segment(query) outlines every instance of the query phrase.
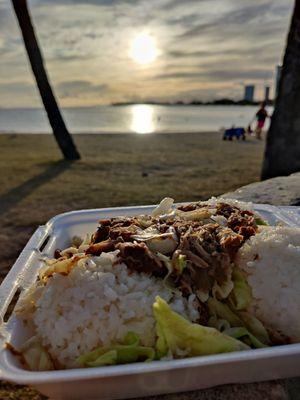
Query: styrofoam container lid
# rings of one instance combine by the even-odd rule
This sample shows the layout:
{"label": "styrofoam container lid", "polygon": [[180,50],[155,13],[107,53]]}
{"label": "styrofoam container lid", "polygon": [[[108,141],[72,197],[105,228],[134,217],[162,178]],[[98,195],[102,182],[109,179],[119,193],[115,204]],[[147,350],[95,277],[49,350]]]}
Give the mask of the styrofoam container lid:
{"label": "styrofoam container lid", "polygon": [[[38,228],[25,247],[0,287],[0,378],[22,384],[31,384],[43,393],[54,399],[111,399],[135,397],[199,389],[227,383],[239,383],[277,379],[300,375],[300,344],[284,345],[261,349],[167,361],[154,361],[150,363],[140,363],[94,368],[36,372],[25,370],[15,356],[6,348],[5,343],[9,342],[18,347],[25,341],[29,334],[22,322],[14,314],[6,321],[7,309],[15,294],[32,284],[36,280],[37,272],[42,263],[41,258],[46,255],[53,255],[55,248],[66,248],[74,235],[81,236],[96,230],[99,219],[123,215],[149,214],[155,206],[83,210],[66,213],[54,217],[45,225]],[[255,204],[254,208],[272,225],[279,223],[300,228],[300,207],[277,207],[266,205]]]}

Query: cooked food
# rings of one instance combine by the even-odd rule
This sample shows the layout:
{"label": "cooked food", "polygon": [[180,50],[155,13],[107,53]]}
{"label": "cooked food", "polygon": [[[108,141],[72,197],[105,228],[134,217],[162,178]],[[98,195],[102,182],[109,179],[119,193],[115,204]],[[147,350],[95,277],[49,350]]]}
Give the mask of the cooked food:
{"label": "cooked food", "polygon": [[[17,305],[16,312],[32,331],[32,337],[18,350],[29,369],[42,370],[110,365],[141,361],[180,358],[264,347],[292,340],[298,340],[300,333],[299,324],[295,323],[293,329],[286,332],[285,325],[297,309],[293,302],[300,304],[297,294],[282,303],[280,285],[283,281],[290,289],[290,281],[284,274],[284,254],[290,251],[285,248],[295,244],[288,237],[295,233],[264,226],[266,222],[252,210],[252,204],[213,198],[208,201],[181,205],[174,208],[172,199],[165,198],[151,215],[102,219],[96,232],[82,240],[75,239],[68,249],[55,251],[54,258],[45,260],[44,265],[38,272],[38,279],[33,286],[23,293]],[[282,258],[276,257],[281,266],[270,262],[270,251],[260,243],[273,243],[273,247],[277,247],[279,234],[285,234],[285,240],[279,245]],[[291,276],[298,276],[295,260],[299,260],[299,254],[293,258],[287,268]],[[278,273],[274,287],[271,283],[274,273]],[[266,317],[270,309],[275,312],[273,318]],[[278,310],[286,315],[277,319]],[[274,300],[271,293],[279,298]],[[270,287],[270,293],[265,290]]]}

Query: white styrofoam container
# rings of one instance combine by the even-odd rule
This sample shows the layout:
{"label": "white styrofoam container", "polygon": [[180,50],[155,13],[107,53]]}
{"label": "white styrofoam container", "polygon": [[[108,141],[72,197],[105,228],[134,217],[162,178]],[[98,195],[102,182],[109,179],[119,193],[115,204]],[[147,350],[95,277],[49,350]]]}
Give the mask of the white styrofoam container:
{"label": "white styrofoam container", "polygon": [[[35,281],[41,262],[41,255],[53,255],[54,249],[67,247],[74,235],[80,236],[95,231],[99,219],[122,215],[149,214],[155,206],[145,206],[143,207],[132,207],[75,211],[56,216],[45,225],[38,228],[27,244],[0,287],[0,378],[22,384],[30,384],[53,399],[111,399],[126,398],[200,389],[228,383],[242,383],[290,377],[300,375],[300,344],[286,345],[276,347],[170,361],[156,361],[149,363],[138,363],[125,365],[83,369],[64,370],[44,372],[33,372],[24,370],[17,359],[5,348],[5,343],[9,341],[17,348],[25,341],[29,334],[20,320],[14,314],[4,323],[7,309],[16,292],[25,288]],[[292,226],[300,226],[300,207],[277,207],[256,204],[255,209],[272,224],[282,223]]]}

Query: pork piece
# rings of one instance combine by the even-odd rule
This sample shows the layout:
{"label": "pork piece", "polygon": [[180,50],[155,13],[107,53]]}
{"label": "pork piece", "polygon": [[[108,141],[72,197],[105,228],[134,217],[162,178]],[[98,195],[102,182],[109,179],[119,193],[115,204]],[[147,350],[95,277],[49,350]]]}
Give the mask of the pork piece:
{"label": "pork piece", "polygon": [[[238,233],[244,231],[244,233],[250,232],[255,235],[255,229],[254,229],[256,226],[253,215],[244,214],[240,213],[236,213],[231,215],[228,219],[228,226],[234,231]],[[252,228],[249,230],[244,228]]]}
{"label": "pork piece", "polygon": [[204,204],[201,202],[194,202],[196,203],[185,204],[178,206],[177,209],[186,212],[193,211],[200,208],[206,208],[208,209],[213,208],[215,207],[209,204]]}
{"label": "pork piece", "polygon": [[138,226],[134,225],[130,225],[132,226],[115,226],[110,228],[109,237],[109,238],[117,240],[117,239],[120,240],[121,239],[126,242],[127,241],[133,241],[132,236],[137,233]]}
{"label": "pork piece", "polygon": [[134,217],[115,217],[110,219],[110,226],[117,227],[127,227],[131,225],[136,223],[137,219]]}
{"label": "pork piece", "polygon": [[127,266],[131,270],[139,272],[143,272],[152,275],[156,276],[161,277],[165,276],[168,272],[162,261],[153,253],[148,248],[145,243],[133,243],[118,243],[115,248],[121,251],[119,255],[121,259]]}
{"label": "pork piece", "polygon": [[235,233],[232,229],[223,227],[221,229],[221,226],[218,230],[217,234],[217,238],[223,250],[227,251],[230,257],[231,261],[235,258],[234,257],[238,250],[242,245],[244,241],[244,236],[240,234]]}
{"label": "pork piece", "polygon": [[216,213],[217,215],[221,215],[225,217],[227,219],[233,214],[234,214],[240,211],[237,207],[231,205],[226,203],[217,203],[216,207],[217,211]]}
{"label": "pork piece", "polygon": [[177,207],[177,209],[185,212],[193,211],[198,208],[197,203],[191,203],[189,204],[181,205]]}
{"label": "pork piece", "polygon": [[201,221],[183,221],[179,219],[175,219],[177,220],[173,221],[173,226],[175,229],[178,236],[180,236],[184,235],[187,231],[191,232],[193,231],[197,231],[200,227],[204,225],[205,224]]}
{"label": "pork piece", "polygon": [[54,252],[54,258],[57,259],[58,259],[62,257],[61,252],[61,250],[60,249],[56,249]]}
{"label": "pork piece", "polygon": [[124,241],[130,240],[131,235],[135,233],[138,226],[138,220],[135,218],[119,217],[108,219],[99,221],[99,226],[96,231],[92,238],[92,243],[98,243],[108,239],[109,238],[114,239],[118,239],[120,236]]}
{"label": "pork piece", "polygon": [[238,233],[244,237],[244,241],[245,240],[256,234],[257,229],[256,229],[252,226],[240,226],[237,231]]}
{"label": "pork piece", "polygon": [[209,309],[207,303],[204,303],[200,302],[198,298],[196,297],[194,301],[194,305],[196,305],[198,309],[199,314],[199,318],[196,322],[204,326],[207,326],[210,316]]}
{"label": "pork piece", "polygon": [[223,215],[227,220],[228,227],[232,229],[235,232],[243,236],[245,240],[256,233],[257,227],[255,220],[254,214],[250,211],[246,210],[240,210],[238,207],[232,206],[226,203],[218,203],[217,206],[217,215]]}
{"label": "pork piece", "polygon": [[[224,228],[217,224],[206,224],[193,231],[187,231],[181,238],[178,249],[182,254],[186,256],[187,266],[177,281],[181,289],[185,295],[196,293],[202,302],[206,300],[212,290],[216,292],[219,290],[219,297],[225,296],[230,287],[228,283],[231,277],[231,263],[235,254],[243,242],[243,237],[235,233],[229,228]],[[226,286],[226,289],[218,289]]]}
{"label": "pork piece", "polygon": [[198,203],[193,203],[185,205],[179,206],[178,209],[185,212],[189,212],[204,207],[209,209],[216,208],[216,215],[220,215],[226,218],[228,227],[232,229],[235,232],[243,236],[245,240],[256,233],[257,227],[255,220],[254,213],[250,211],[246,210],[242,210],[238,207],[222,202],[224,203],[217,203],[216,206]]}
{"label": "pork piece", "polygon": [[92,238],[92,242],[94,243],[98,243],[108,239],[110,230],[110,227],[100,222],[100,224],[93,236]]}
{"label": "pork piece", "polygon": [[255,223],[253,213],[245,211],[225,203],[221,203],[214,207],[197,203],[179,207],[182,212],[189,212],[199,208],[214,208],[218,215],[223,215],[227,220],[230,226],[224,227],[215,222],[207,223],[203,220],[198,221],[181,219],[180,215],[165,216],[160,218],[148,217],[121,217],[102,220],[97,231],[94,235],[91,245],[85,253],[99,256],[103,252],[119,250],[119,257],[127,266],[131,270],[145,273],[163,278],[167,275],[170,264],[174,265],[175,261],[180,255],[184,257],[184,262],[179,269],[174,268],[170,277],[185,296],[195,293],[201,302],[205,302],[210,294],[224,299],[232,288],[231,273],[231,264],[237,251],[248,237],[255,233]]}
{"label": "pork piece", "polygon": [[89,246],[88,248],[85,252],[86,254],[90,254],[96,256],[101,256],[99,255],[103,252],[110,252],[115,250],[115,246],[117,242],[116,240],[107,239],[107,240],[97,243],[95,243]]}

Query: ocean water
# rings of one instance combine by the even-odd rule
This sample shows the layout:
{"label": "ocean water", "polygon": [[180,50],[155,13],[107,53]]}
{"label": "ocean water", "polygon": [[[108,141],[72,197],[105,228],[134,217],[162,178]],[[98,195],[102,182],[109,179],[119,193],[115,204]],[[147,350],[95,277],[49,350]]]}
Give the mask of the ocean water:
{"label": "ocean water", "polygon": [[[251,106],[163,106],[142,104],[140,105],[116,106],[102,106],[86,108],[74,108],[62,109],[62,111],[66,124],[71,133],[120,133],[127,132],[145,134],[149,133],[180,132],[207,132],[216,131],[223,127],[240,126],[247,127],[257,111],[257,107]],[[0,109],[0,133],[50,133],[51,131],[46,115],[43,109]],[[273,111],[269,108],[269,112]]]}

